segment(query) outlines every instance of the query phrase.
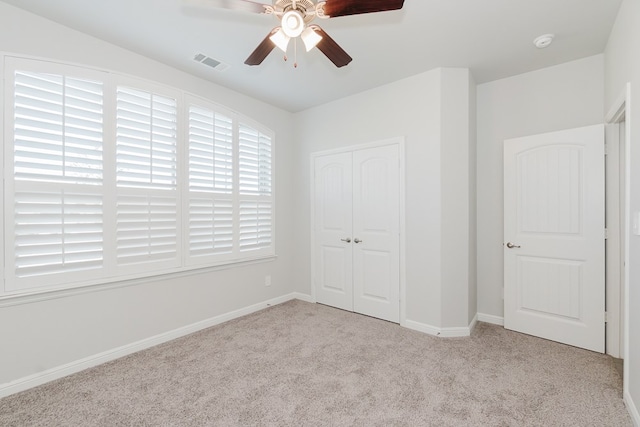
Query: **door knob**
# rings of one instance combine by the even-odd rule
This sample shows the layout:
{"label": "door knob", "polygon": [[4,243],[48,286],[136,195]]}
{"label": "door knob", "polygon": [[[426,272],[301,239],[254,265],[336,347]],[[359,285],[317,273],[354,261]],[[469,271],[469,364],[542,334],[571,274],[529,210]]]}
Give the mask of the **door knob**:
{"label": "door knob", "polygon": [[354,241],[356,244],[357,244],[362,242],[363,241],[357,238],[355,238]]}
{"label": "door knob", "polygon": [[344,238],[340,240],[347,243],[349,243],[351,242],[351,239],[349,238]]}
{"label": "door knob", "polygon": [[517,245],[512,244],[514,243],[509,242],[506,244],[507,248],[511,249],[514,248],[521,248],[521,246]]}

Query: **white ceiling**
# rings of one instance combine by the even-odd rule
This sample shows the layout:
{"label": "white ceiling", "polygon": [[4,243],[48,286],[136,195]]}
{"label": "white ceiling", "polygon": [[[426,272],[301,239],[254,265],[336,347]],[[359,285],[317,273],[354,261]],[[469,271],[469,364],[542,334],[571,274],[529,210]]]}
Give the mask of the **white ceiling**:
{"label": "white ceiling", "polygon": [[[275,17],[221,9],[197,9],[185,7],[180,0],[1,0],[13,5],[183,70],[187,72],[293,112],[299,111],[438,67],[470,67],[477,82],[481,83],[585,57],[603,52],[621,0],[406,0],[403,10],[315,21],[355,59],[347,66],[338,70],[317,48],[307,54],[299,45],[297,70],[277,49],[258,67],[245,66],[243,62],[272,28],[278,25]],[[192,60],[197,53],[202,53],[230,65],[226,71],[216,71]],[[556,39],[548,49],[539,50],[532,45],[533,38],[545,33],[556,33]]]}

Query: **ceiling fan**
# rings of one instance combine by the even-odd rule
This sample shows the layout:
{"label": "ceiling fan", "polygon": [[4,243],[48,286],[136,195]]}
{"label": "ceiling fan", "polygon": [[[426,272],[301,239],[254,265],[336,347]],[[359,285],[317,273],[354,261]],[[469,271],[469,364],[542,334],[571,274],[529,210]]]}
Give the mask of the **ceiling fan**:
{"label": "ceiling fan", "polygon": [[280,25],[274,28],[244,62],[248,65],[260,65],[276,46],[286,53],[290,40],[300,36],[307,52],[316,47],[338,67],[342,67],[350,63],[353,59],[318,25],[310,23],[316,18],[324,19],[352,15],[397,10],[403,7],[404,0],[321,0],[317,1],[309,0],[273,0],[273,4],[265,4],[249,0],[191,0],[190,3],[197,3],[208,6],[261,14],[273,15],[280,21]]}

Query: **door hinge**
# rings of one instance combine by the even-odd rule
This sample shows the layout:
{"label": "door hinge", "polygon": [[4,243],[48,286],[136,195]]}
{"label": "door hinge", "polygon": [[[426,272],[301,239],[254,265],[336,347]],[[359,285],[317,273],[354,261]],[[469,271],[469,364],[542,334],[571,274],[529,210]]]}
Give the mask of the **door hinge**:
{"label": "door hinge", "polygon": [[608,312],[606,310],[604,313],[604,322],[607,323],[609,322]]}
{"label": "door hinge", "polygon": [[609,144],[605,143],[604,146],[604,156],[609,155]]}
{"label": "door hinge", "polygon": [[604,231],[604,236],[605,240],[609,238],[609,233],[608,228],[605,228]]}

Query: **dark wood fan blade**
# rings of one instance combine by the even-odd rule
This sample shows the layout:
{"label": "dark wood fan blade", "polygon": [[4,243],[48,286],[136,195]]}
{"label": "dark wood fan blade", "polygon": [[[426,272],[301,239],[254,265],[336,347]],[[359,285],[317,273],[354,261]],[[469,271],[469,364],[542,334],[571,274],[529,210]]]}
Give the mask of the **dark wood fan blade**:
{"label": "dark wood fan blade", "polygon": [[326,0],[324,7],[325,16],[334,17],[380,12],[401,9],[403,6],[404,0]]}
{"label": "dark wood fan blade", "polygon": [[201,8],[220,8],[253,13],[265,13],[266,7],[272,6],[248,0],[183,0],[186,5]]}
{"label": "dark wood fan blade", "polygon": [[277,27],[272,30],[245,61],[244,63],[248,65],[260,65],[276,46],[270,39],[270,35],[271,36],[278,31],[279,27]]}
{"label": "dark wood fan blade", "polygon": [[321,28],[316,25],[309,26],[317,33],[322,36],[322,40],[315,46],[337,66],[335,67],[342,67],[348,65],[353,59]]}

